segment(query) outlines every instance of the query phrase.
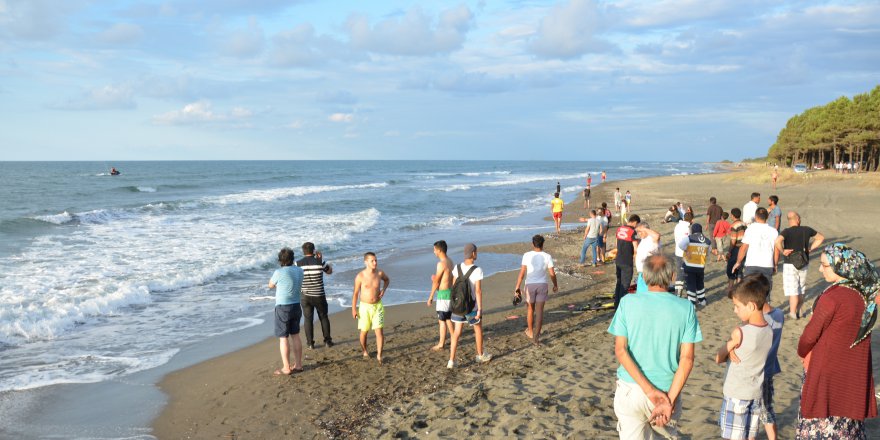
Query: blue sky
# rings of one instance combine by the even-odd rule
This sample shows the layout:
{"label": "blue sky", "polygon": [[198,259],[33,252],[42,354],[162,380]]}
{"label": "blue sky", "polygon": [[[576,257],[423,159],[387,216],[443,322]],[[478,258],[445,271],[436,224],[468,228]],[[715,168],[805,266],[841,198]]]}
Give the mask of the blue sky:
{"label": "blue sky", "polygon": [[529,0],[450,2],[368,1],[192,0],[172,1],[0,0],[0,160],[328,159],[722,160],[764,155],[790,116],[840,96],[866,92],[880,83],[880,1],[672,0],[655,1]]}

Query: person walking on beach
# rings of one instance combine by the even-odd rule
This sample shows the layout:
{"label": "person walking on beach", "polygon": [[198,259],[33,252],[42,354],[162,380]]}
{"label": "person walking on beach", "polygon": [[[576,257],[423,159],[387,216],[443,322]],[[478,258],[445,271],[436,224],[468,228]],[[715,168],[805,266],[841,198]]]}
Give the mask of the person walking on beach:
{"label": "person walking on beach", "polygon": [[620,206],[622,198],[622,196],[620,192],[620,188],[616,188],[615,192],[614,193],[614,198],[615,210],[620,213]]}
{"label": "person walking on beach", "polygon": [[674,252],[675,256],[675,268],[676,272],[675,291],[678,296],[683,296],[685,279],[684,270],[684,250],[680,248],[677,244],[687,237],[691,234],[691,223],[693,220],[693,215],[686,212],[681,219],[675,226],[673,230],[673,242],[675,246]]}
{"label": "person walking on beach", "polygon": [[553,199],[551,201],[551,206],[552,216],[554,220],[556,233],[559,234],[560,231],[562,215],[564,207],[564,201],[559,198],[560,193],[556,192]]}
{"label": "person walking on beach", "polygon": [[660,255],[660,236],[659,232],[652,230],[647,222],[642,221],[635,229],[640,239],[639,243],[636,249],[635,268],[637,273],[637,287],[636,292],[642,292],[647,291],[648,286],[643,277],[644,263],[651,255]]}
{"label": "person walking on beach", "polygon": [[804,329],[797,346],[798,355],[803,359],[805,374],[796,429],[796,438],[800,440],[868,439],[864,420],[878,416],[872,365],[871,332],[877,316],[875,301],[880,284],[880,275],[865,254],[841,243],[826,246],[820,257],[820,270],[825,280],[831,284],[815,301],[811,318]]}
{"label": "person walking on beach", "polygon": [[[761,273],[768,279],[772,293],[772,278],[777,270],[779,252],[776,249],[775,243],[779,233],[774,229],[766,224],[768,213],[765,208],[758,208],[755,215],[755,222],[748,226],[743,236],[742,245],[738,252],[737,261],[733,268],[734,270],[742,266],[744,276],[754,273]],[[769,295],[766,302],[770,302]]]}
{"label": "person walking on beach", "polygon": [[776,190],[777,188],[777,181],[779,176],[778,169],[778,165],[776,165],[771,173],[771,178],[773,189]]}
{"label": "person walking on beach", "polygon": [[587,188],[589,188],[591,187],[592,179],[591,175],[592,174],[588,173],[586,181],[587,185]]}
{"label": "person walking on beach", "polygon": [[799,319],[801,315],[800,311],[806,289],[806,281],[809,263],[809,256],[812,251],[819,248],[824,243],[824,236],[811,227],[801,225],[801,219],[798,213],[791,210],[787,215],[789,226],[777,238],[775,243],[776,251],[783,255],[783,287],[784,295],[789,298],[790,311],[789,316],[794,319]]}
{"label": "person walking on beach", "polygon": [[732,225],[727,221],[729,217],[729,213],[725,212],[722,212],[721,219],[717,222],[712,230],[712,234],[714,245],[713,254],[716,255],[716,262],[727,261],[727,255],[725,251],[724,240],[729,233]]}
{"label": "person walking on beach", "polygon": [[626,200],[627,207],[631,209],[632,200],[632,196],[630,191],[628,190],[626,190],[624,197],[625,202]]}
{"label": "person walking on beach", "polygon": [[628,206],[628,202],[625,200],[621,200],[620,203],[620,224],[622,225],[626,224],[626,223],[627,216],[629,212]]}
{"label": "person walking on beach", "polygon": [[448,246],[444,240],[439,240],[433,244],[433,251],[438,260],[432,280],[432,288],[427,303],[428,307],[432,306],[432,302],[436,299],[436,310],[438,318],[439,328],[439,343],[431,348],[432,351],[438,351],[444,348],[448,331],[451,340],[453,329],[451,318],[451,302],[452,270],[453,264],[447,255]]}
{"label": "person walking on beach", "polygon": [[[296,371],[303,371],[302,356],[302,345],[299,333],[299,327],[302,311],[300,304],[303,278],[303,269],[294,266],[294,252],[286,247],[280,250],[278,257],[280,268],[275,270],[268,284],[268,289],[275,289],[274,335],[280,339],[280,352],[282,360],[282,368],[274,371],[274,375],[289,375]],[[290,357],[291,345],[293,349],[293,365],[291,366]]]}
{"label": "person walking on beach", "polygon": [[614,348],[616,357],[620,365],[617,370],[617,383],[614,398],[614,411],[618,421],[617,427],[620,440],[645,439],[654,439],[656,434],[664,438],[678,438],[678,422],[681,416],[681,393],[694,366],[695,344],[702,341],[702,335],[694,307],[686,300],[668,293],[667,289],[674,279],[673,266],[665,256],[657,255],[647,258],[642,272],[648,287],[648,292],[623,297],[607,331],[614,336]]}
{"label": "person walking on beach", "polygon": [[584,209],[590,209],[591,199],[591,186],[588,178],[588,183],[586,187],[583,191],[584,203]]}
{"label": "person walking on beach", "polygon": [[605,183],[606,179],[606,172],[603,170],[601,174],[601,179],[602,183]]}
{"label": "person walking on beach", "polygon": [[734,313],[744,323],[734,328],[728,341],[720,347],[715,357],[716,363],[729,362],[723,385],[723,397],[719,419],[722,438],[739,440],[756,439],[762,408],[762,387],[766,363],[772,347],[773,333],[764,318],[763,308],[769,292],[767,284],[752,277],[746,277],[731,290],[730,294],[734,307]]}
{"label": "person walking on beach", "polygon": [[[718,221],[720,221],[723,213],[722,207],[717,204],[717,200],[714,196],[709,198],[709,205],[706,214],[707,218],[705,231],[708,238],[713,238],[715,226]],[[710,251],[715,251],[714,240],[710,244]]]}
{"label": "person walking on beach", "polygon": [[355,279],[352,301],[352,317],[358,321],[359,338],[364,358],[369,358],[367,347],[367,338],[369,330],[374,330],[377,342],[377,360],[381,365],[384,340],[383,330],[385,315],[382,299],[390,284],[390,278],[382,271],[378,269],[376,254],[368,251],[364,256],[365,269],[358,273]]}
{"label": "person walking on beach", "polygon": [[492,359],[492,355],[484,351],[482,326],[481,322],[483,307],[483,298],[481,284],[483,277],[483,270],[474,264],[477,257],[477,248],[475,244],[469,243],[464,246],[464,262],[454,267],[453,272],[453,286],[458,278],[467,277],[466,281],[469,286],[469,290],[476,304],[475,310],[465,315],[458,315],[453,313],[451,319],[454,326],[454,330],[450,347],[450,355],[447,365],[447,369],[453,369],[455,365],[455,358],[458,344],[465,322],[474,329],[476,350],[476,361],[481,363],[488,362]]}
{"label": "person walking on beach", "polygon": [[781,229],[781,222],[782,212],[778,205],[779,198],[775,195],[768,196],[768,219],[767,224],[779,232]]}
{"label": "person walking on beach", "polygon": [[[527,327],[525,334],[536,345],[540,345],[540,338],[542,327],[544,306],[549,294],[548,275],[553,285],[553,293],[558,293],[558,285],[552,257],[547,253],[543,251],[544,239],[542,235],[536,235],[532,237],[533,249],[523,255],[520,270],[514,291],[516,295],[521,295],[521,287],[525,277],[525,285],[527,309]],[[595,220],[595,215],[593,211],[591,220]]]}
{"label": "person walking on beach", "polygon": [[633,278],[633,273],[635,258],[635,248],[639,243],[639,237],[636,232],[635,227],[642,221],[638,215],[634,214],[629,217],[628,223],[619,227],[616,234],[617,242],[617,254],[615,258],[616,270],[616,285],[614,295],[614,308],[617,308],[622,298],[627,295],[630,286]]}
{"label": "person walking on beach", "polygon": [[704,283],[705,273],[705,266],[708,254],[708,250],[710,245],[710,240],[702,234],[702,227],[700,224],[695,223],[690,227],[691,233],[682,238],[676,243],[677,247],[683,251],[682,261],[684,266],[683,271],[685,275],[685,284],[688,298],[694,306],[706,306],[705,289]]}
{"label": "person walking on beach", "polygon": [[754,222],[755,214],[759,206],[760,200],[760,193],[754,192],[751,195],[750,201],[743,206],[741,219],[745,224],[747,226]]}
{"label": "person walking on beach", "polygon": [[730,213],[732,218],[731,228],[729,235],[729,250],[727,258],[727,263],[726,274],[728,278],[728,290],[732,289],[734,283],[742,277],[741,268],[735,267],[738,260],[740,251],[742,246],[742,241],[746,228],[745,224],[741,219],[741,210],[738,208],[733,208]]}
{"label": "person walking on beach", "polygon": [[308,349],[315,349],[314,336],[314,314],[316,310],[321,325],[325,346],[330,348],[334,345],[331,335],[330,321],[328,314],[328,305],[325,292],[323,276],[332,274],[332,268],[329,263],[323,260],[320,254],[315,254],[315,244],[306,241],[302,246],[304,257],[296,262],[296,266],[302,268],[304,275],[302,286],[302,300],[301,305],[304,319],[303,324]]}
{"label": "person walking on beach", "polygon": [[597,261],[597,245],[602,226],[595,210],[591,210],[589,219],[587,219],[587,224],[584,231],[584,241],[581,250],[579,264],[583,267],[586,263],[586,256],[588,249],[592,249],[592,256],[591,265],[596,267]]}
{"label": "person walking on beach", "polygon": [[605,258],[607,242],[607,235],[609,227],[609,223],[612,213],[607,207],[607,202],[602,202],[600,211],[597,211],[597,220],[599,223],[600,229],[597,238],[597,249],[598,259],[597,264],[601,265],[605,265]]}

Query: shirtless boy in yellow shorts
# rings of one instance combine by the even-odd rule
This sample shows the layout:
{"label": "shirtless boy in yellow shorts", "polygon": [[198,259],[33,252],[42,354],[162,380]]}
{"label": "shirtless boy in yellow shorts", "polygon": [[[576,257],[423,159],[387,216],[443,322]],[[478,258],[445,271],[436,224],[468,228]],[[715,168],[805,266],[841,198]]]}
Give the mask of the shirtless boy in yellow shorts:
{"label": "shirtless boy in yellow shorts", "polygon": [[[377,259],[375,254],[367,251],[364,255],[365,269],[358,273],[354,282],[354,287],[352,305],[352,317],[358,321],[358,328],[360,332],[360,342],[365,358],[369,357],[367,346],[367,336],[370,329],[375,331],[377,342],[377,361],[382,364],[382,352],[384,341],[383,329],[384,323],[384,308],[381,301],[390,283],[389,277],[382,271],[377,269]],[[384,285],[380,290],[380,280]],[[357,304],[360,297],[360,305]]]}

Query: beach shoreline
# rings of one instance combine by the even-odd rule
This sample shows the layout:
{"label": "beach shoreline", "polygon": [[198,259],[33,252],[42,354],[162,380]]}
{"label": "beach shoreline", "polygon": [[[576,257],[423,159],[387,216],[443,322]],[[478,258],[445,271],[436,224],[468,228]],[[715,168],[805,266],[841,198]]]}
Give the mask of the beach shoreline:
{"label": "beach shoreline", "polygon": [[[544,347],[533,347],[522,333],[525,326],[522,308],[509,305],[517,268],[484,279],[486,350],[496,356],[488,365],[475,363],[472,332],[465,331],[457,369],[447,372],[443,369],[448,352],[429,352],[437,337],[437,322],[433,309],[419,303],[389,307],[387,314],[385,364],[379,368],[374,359],[361,359],[353,321],[344,311],[333,316],[335,347],[306,351],[306,371],[288,378],[273,377],[271,373],[278,366],[277,339],[269,338],[258,344],[169,374],[160,384],[171,399],[153,425],[157,438],[249,438],[291,436],[302,438],[440,437],[463,432],[473,435],[514,435],[564,437],[579,433],[588,437],[613,438],[616,434],[612,403],[615,368],[612,339],[606,332],[611,315],[607,312],[577,313],[576,308],[614,290],[613,265],[592,269],[575,266],[581,240],[576,230],[549,236],[545,248],[556,260],[561,292],[547,301]],[[669,241],[672,225],[660,223],[664,209],[678,199],[693,205],[701,223],[707,197],[713,194],[726,209],[741,205],[752,190],[771,195],[769,184],[743,182],[746,173],[687,176],[672,176],[612,182],[594,189],[592,201],[609,200],[614,186],[632,190],[634,210],[664,235],[664,253],[671,253]],[[737,322],[720,287],[726,283],[720,264],[710,264],[707,273],[710,305],[699,313],[705,341],[698,346],[696,367],[683,393],[685,438],[717,437],[716,417],[723,369],[710,361],[709,355]],[[799,210],[807,223],[822,231],[829,240],[843,240],[873,256],[880,250],[857,226],[878,213],[876,207],[865,207],[853,216],[828,216],[823,209],[828,202],[853,208],[871,189],[849,187],[845,181],[819,184],[779,184],[780,207]],[[797,412],[801,368],[794,347],[806,319],[786,323],[780,355],[783,372],[776,379],[776,402],[781,438],[790,438]],[[520,254],[529,248],[525,232],[522,242],[482,247],[479,252]],[[573,222],[584,213],[579,197],[567,204],[565,222]],[[810,271],[808,304],[824,286],[815,270]],[[772,303],[786,309],[780,288],[774,290]],[[474,421],[466,426],[459,425],[458,409]],[[877,419],[868,421],[869,432],[877,432]],[[458,262],[460,250],[450,248],[450,256]]]}

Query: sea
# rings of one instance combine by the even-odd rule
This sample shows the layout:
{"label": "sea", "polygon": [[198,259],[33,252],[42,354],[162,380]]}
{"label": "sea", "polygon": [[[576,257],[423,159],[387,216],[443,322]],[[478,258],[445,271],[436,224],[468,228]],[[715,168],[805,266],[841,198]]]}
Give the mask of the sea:
{"label": "sea", "polygon": [[[136,162],[0,162],[0,415],[0,436],[46,438],[149,438],[148,425],[161,403],[139,420],[121,421],[142,427],[90,428],[87,409],[82,409],[63,426],[34,428],[59,392],[77,384],[122,383],[141,372],[155,370],[210,340],[216,348],[202,357],[215,356],[239,347],[222,345],[223,336],[267,325],[275,300],[267,285],[282,247],[291,247],[300,258],[302,242],[312,241],[336,272],[326,278],[327,297],[334,311],[351,305],[351,283],[366,251],[374,252],[392,280],[385,304],[426,301],[434,262],[432,243],[445,238],[454,260],[465,243],[488,244],[529,240],[533,234],[552,232],[552,223],[544,220],[558,181],[566,202],[579,198],[589,173],[594,187],[602,185],[600,173],[606,171],[609,185],[628,178],[717,172],[713,164],[672,162],[404,161],[140,161]],[[479,263],[490,273],[518,268],[517,256],[480,254]],[[272,335],[252,330],[244,346]],[[100,420],[100,406],[113,407],[101,399],[93,419]],[[112,166],[122,174],[109,175]]]}

